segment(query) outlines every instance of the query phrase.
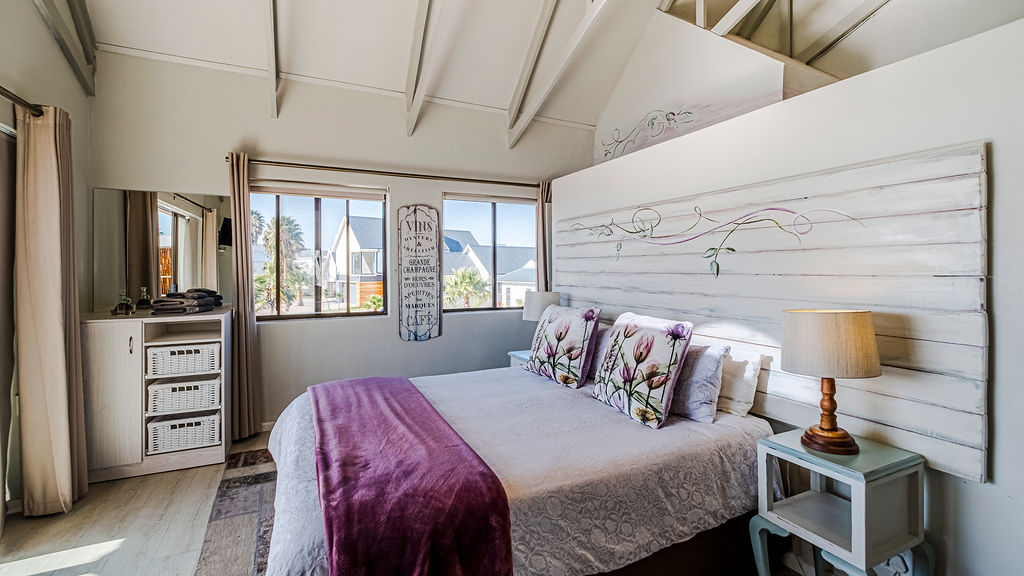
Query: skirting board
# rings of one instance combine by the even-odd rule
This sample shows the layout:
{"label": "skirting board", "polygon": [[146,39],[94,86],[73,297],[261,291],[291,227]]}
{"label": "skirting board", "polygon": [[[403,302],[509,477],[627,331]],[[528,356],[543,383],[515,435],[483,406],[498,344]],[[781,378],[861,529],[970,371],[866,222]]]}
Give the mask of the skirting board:
{"label": "skirting board", "polygon": [[[932,468],[980,482],[987,478],[987,409],[989,334],[987,291],[988,237],[986,143],[976,142],[797,176],[559,220],[554,226],[554,286],[572,306],[600,306],[605,321],[627,311],[694,322],[694,343],[731,345],[734,351],[766,355],[752,412],[802,427],[818,420],[819,380],[781,371],[781,311],[793,308],[855,308],[872,310],[884,375],[874,379],[838,381],[839,424],[851,432],[922,454]],[[638,181],[661,183],[679,177],[666,165],[664,174],[637,174]]]}

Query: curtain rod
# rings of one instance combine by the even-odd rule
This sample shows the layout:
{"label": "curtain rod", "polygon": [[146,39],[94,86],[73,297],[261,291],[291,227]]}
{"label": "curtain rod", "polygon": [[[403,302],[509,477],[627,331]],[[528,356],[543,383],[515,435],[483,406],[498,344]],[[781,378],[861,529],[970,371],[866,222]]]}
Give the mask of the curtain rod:
{"label": "curtain rod", "polygon": [[39,117],[43,115],[43,110],[41,106],[31,103],[10,91],[1,85],[0,86],[0,96],[1,96],[28,110],[33,116]]}
{"label": "curtain rod", "polygon": [[[383,176],[431,180],[441,180],[470,183],[538,188],[540,183],[532,183],[461,177],[379,170],[366,169],[279,161],[255,159],[250,158],[248,163],[258,165],[318,170],[335,172],[356,173]],[[226,156],[225,161],[230,161]]]}
{"label": "curtain rod", "polygon": [[174,193],[173,196],[180,199],[192,204],[202,209],[208,213],[212,212],[212,208],[208,208],[203,205],[196,202],[186,197],[176,193]]}

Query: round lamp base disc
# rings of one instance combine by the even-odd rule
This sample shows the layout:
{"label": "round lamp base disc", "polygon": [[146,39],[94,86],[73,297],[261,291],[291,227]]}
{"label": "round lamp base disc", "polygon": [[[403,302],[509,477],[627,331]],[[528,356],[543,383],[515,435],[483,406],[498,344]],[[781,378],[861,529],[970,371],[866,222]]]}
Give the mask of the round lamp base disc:
{"label": "round lamp base disc", "polygon": [[859,447],[853,437],[843,429],[825,430],[816,425],[808,428],[801,437],[801,442],[806,448],[830,454],[845,455],[854,455],[859,453]]}

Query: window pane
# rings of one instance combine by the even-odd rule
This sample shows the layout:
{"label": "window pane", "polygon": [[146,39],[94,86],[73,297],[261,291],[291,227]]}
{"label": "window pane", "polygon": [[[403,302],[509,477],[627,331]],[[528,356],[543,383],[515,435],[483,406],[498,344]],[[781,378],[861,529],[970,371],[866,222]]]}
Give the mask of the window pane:
{"label": "window pane", "polygon": [[314,197],[280,196],[281,210],[279,231],[280,237],[280,282],[281,314],[310,314],[315,312],[314,271],[314,252],[316,236]]}
{"label": "window pane", "polygon": [[346,273],[346,262],[348,247],[346,200],[325,197],[321,202],[321,225],[322,231],[321,250],[321,311],[327,313],[347,312],[345,297]]}
{"label": "window pane", "polygon": [[493,267],[492,226],[492,204],[488,202],[479,202],[456,200],[445,200],[443,206],[444,233],[443,254],[444,286],[444,309],[491,307],[492,303],[491,271]]}
{"label": "window pane", "polygon": [[250,194],[251,215],[250,220],[250,238],[252,245],[252,266],[256,315],[276,315],[276,290],[274,266],[274,235],[270,228],[276,217],[276,200],[274,195],[260,194]]}
{"label": "window pane", "polygon": [[384,203],[366,200],[349,200],[350,213],[351,241],[350,252],[350,285],[349,290],[350,310],[354,312],[365,312],[383,310],[383,270],[375,264],[383,258],[383,229]]}
{"label": "window pane", "polygon": [[526,292],[536,290],[537,276],[536,231],[536,206],[528,204],[511,204],[497,203],[495,212],[497,245],[496,249],[498,302],[498,307],[522,307]]}
{"label": "window pane", "polygon": [[161,209],[158,213],[159,259],[159,295],[164,295],[173,291],[174,279],[174,216],[168,211]]}

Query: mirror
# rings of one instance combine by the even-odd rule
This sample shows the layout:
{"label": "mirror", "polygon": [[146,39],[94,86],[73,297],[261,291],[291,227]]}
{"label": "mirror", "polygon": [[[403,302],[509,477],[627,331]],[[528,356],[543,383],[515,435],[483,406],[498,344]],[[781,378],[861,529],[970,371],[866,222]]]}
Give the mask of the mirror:
{"label": "mirror", "polygon": [[125,290],[134,303],[138,301],[141,287],[145,286],[151,299],[173,292],[202,287],[218,290],[230,303],[231,279],[231,249],[219,246],[218,237],[224,218],[230,211],[230,198],[221,196],[95,188],[94,192],[93,311],[109,311],[118,302],[120,290]]}

